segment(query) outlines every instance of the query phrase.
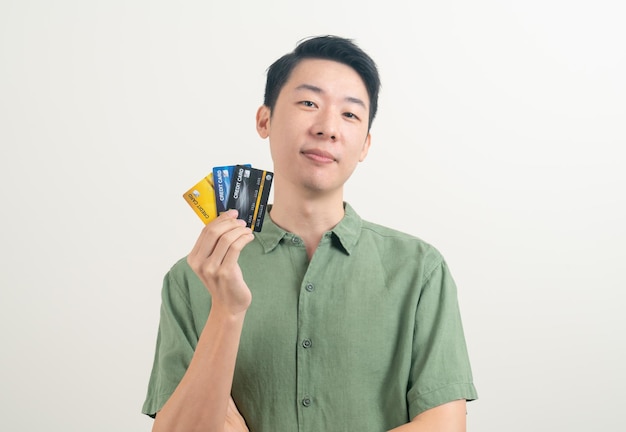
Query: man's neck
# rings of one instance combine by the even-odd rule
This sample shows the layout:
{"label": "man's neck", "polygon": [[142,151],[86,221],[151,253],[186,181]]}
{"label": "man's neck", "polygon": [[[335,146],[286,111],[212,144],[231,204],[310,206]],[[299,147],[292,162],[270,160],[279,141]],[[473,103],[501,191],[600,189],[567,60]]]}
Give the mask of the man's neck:
{"label": "man's neck", "polygon": [[275,224],[288,231],[299,236],[304,242],[310,260],[323,235],[339,223],[344,216],[343,196],[341,192],[332,195],[322,196],[282,196],[276,191],[270,217]]}

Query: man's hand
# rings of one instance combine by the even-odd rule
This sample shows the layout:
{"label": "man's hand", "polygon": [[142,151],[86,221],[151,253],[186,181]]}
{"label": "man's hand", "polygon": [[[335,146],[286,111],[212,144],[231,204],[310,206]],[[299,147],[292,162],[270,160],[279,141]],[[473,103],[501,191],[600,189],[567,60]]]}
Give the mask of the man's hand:
{"label": "man's hand", "polygon": [[209,291],[212,297],[213,305],[225,312],[233,315],[247,310],[251,302],[251,293],[244,280],[238,262],[239,255],[244,246],[253,240],[254,236],[251,230],[245,226],[245,221],[237,219],[237,210],[229,210],[204,227],[194,247],[187,258],[187,262]]}

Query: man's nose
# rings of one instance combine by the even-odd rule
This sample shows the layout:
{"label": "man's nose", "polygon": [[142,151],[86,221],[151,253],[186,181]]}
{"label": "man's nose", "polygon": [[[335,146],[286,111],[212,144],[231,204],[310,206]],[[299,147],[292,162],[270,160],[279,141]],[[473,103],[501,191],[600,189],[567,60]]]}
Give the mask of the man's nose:
{"label": "man's nose", "polygon": [[337,114],[333,114],[332,112],[328,111],[329,112],[320,113],[317,122],[314,127],[314,132],[318,137],[323,138],[327,138],[334,141],[338,138],[339,134],[337,118]]}

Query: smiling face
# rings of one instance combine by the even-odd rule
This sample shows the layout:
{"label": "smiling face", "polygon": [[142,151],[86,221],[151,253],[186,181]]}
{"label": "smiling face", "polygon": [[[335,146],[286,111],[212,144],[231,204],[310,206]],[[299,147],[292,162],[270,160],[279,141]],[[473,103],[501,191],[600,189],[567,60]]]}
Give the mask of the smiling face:
{"label": "smiling face", "polygon": [[274,178],[277,188],[288,188],[294,193],[325,194],[338,194],[342,196],[343,186],[358,164],[366,157],[370,144],[370,136],[368,132],[369,97],[361,77],[351,67],[334,61],[317,59],[304,59],[296,66],[279,94],[273,112],[266,106],[262,106],[257,113],[257,131],[262,138],[269,138],[271,152],[274,163]]}

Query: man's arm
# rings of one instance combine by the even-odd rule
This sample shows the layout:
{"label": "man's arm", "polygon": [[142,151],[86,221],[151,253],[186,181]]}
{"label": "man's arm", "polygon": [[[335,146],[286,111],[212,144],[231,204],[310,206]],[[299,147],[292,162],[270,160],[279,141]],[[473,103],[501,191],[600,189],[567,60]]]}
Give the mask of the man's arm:
{"label": "man's arm", "polygon": [[243,221],[236,219],[236,212],[229,211],[219,217],[204,228],[187,260],[190,266],[207,288],[212,298],[211,309],[205,326],[199,338],[193,357],[185,374],[174,392],[157,415],[153,427],[153,432],[198,431],[207,432],[212,431],[221,432],[225,430],[247,430],[234,428],[225,420],[232,419],[232,410],[229,406],[233,375],[238,348],[245,315],[251,301],[251,294],[244,280],[237,262],[240,252],[254,237]]}
{"label": "man's arm", "polygon": [[389,432],[466,432],[466,400],[456,400],[433,408],[425,411],[415,417],[412,421]]}

